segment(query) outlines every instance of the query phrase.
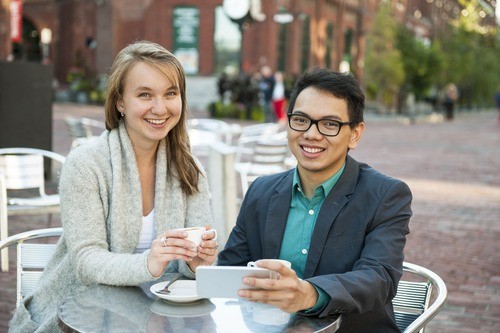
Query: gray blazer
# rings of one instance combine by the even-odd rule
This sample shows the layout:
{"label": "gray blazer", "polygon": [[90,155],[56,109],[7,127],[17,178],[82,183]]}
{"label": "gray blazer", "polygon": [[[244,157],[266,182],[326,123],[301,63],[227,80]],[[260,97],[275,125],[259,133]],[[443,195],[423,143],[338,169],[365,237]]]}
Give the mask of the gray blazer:
{"label": "gray blazer", "polygon": [[[412,214],[410,206],[412,197],[410,190],[406,184],[396,179],[388,177],[348,156],[343,174],[324,202],[314,228],[304,274],[305,279],[323,290],[331,297],[331,301],[316,315],[342,314],[342,324],[339,332],[382,332],[399,332],[395,322],[391,300],[395,296],[398,283],[402,275],[403,252],[409,228],[409,220]],[[259,178],[252,183],[244,199],[236,224],[231,233],[225,248],[219,255],[218,265],[245,265],[249,261],[268,258],[278,258],[290,205],[294,169],[278,174]]]}
{"label": "gray blazer", "polygon": [[[142,222],[142,195],[138,169],[131,141],[122,121],[118,129],[104,132],[100,138],[73,150],[67,158],[61,173],[59,189],[61,197],[61,217],[64,233],[58,244],[55,252],[39,282],[38,288],[25,298],[16,311],[10,325],[10,332],[57,332],[57,306],[74,291],[80,287],[95,284],[102,284],[118,286],[134,286],[154,280],[147,267],[148,250],[142,253],[133,254],[139,240]],[[182,191],[174,169],[171,176],[167,171],[167,153],[166,140],[161,140],[157,153],[154,207],[155,213],[154,233],[156,237],[168,229],[212,224],[208,184],[204,175],[199,178],[199,192],[187,197]],[[166,272],[179,271],[190,279],[195,277],[186,262],[173,260],[167,268]]]}

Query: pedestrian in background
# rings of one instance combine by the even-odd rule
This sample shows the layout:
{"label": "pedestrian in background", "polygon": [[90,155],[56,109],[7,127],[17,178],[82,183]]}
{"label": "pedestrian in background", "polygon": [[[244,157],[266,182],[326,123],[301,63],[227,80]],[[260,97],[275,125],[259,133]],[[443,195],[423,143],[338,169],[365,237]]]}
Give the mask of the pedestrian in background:
{"label": "pedestrian in background", "polygon": [[456,102],[458,99],[458,90],[455,84],[451,83],[450,83],[446,85],[444,98],[443,105],[445,109],[445,116],[446,120],[451,121],[454,119],[454,106]]}
{"label": "pedestrian in background", "polygon": [[275,116],[279,123],[285,125],[286,123],[285,107],[286,107],[285,87],[283,73],[277,70],[274,75],[275,83],[273,91],[272,100],[273,109],[275,113]]}
{"label": "pedestrian in background", "polygon": [[497,121],[500,126],[500,85],[498,85],[497,88],[495,96],[495,101],[498,114],[498,118]]}
{"label": "pedestrian in background", "polygon": [[261,103],[264,112],[265,122],[274,122],[276,119],[273,109],[272,103],[273,93],[275,82],[274,75],[272,69],[268,66],[263,66],[260,72],[261,76],[259,82],[259,87]]}
{"label": "pedestrian in background", "polygon": [[192,279],[197,265],[211,265],[216,260],[217,244],[212,233],[207,233],[199,247],[193,248],[193,243],[185,239],[187,233],[175,229],[194,226],[204,226],[211,221],[210,201],[207,180],[199,163],[190,152],[186,121],[185,73],[177,58],[160,45],[148,42],[137,42],[126,47],[118,54],[112,66],[107,89],[105,108],[107,130],[97,139],[70,151],[60,176],[61,220],[64,232],[53,255],[35,289],[23,299],[10,323],[10,332],[59,332],[57,322],[57,306],[75,290],[83,286],[97,284],[120,286],[135,286],[159,279],[167,272],[178,272]]}

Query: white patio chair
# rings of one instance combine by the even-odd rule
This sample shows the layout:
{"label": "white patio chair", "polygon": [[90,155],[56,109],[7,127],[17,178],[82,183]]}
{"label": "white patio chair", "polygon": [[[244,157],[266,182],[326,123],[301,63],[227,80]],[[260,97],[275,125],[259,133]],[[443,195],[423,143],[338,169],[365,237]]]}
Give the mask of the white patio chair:
{"label": "white patio chair", "polygon": [[286,163],[286,161],[290,154],[286,140],[260,140],[262,141],[257,141],[252,149],[253,153],[249,162],[245,162],[235,163],[235,169],[240,178],[242,197],[244,196],[250,184],[259,176],[274,174],[287,170],[289,168]]}
{"label": "white patio chair", "polygon": [[[401,280],[398,286],[397,294],[393,301],[394,311],[398,327],[404,333],[423,333],[426,325],[443,307],[447,297],[447,289],[443,280],[434,272],[424,267],[407,262],[403,262],[403,269],[406,274],[416,276],[425,281],[419,282],[405,280]],[[430,305],[431,296],[436,299]]]}
{"label": "white patio chair", "polygon": [[[7,204],[7,216],[22,215],[41,215],[48,214],[48,226],[51,227],[52,214],[60,212],[60,200],[58,194],[47,194],[45,188],[45,175],[44,158],[57,164],[52,163],[52,167],[61,167],[65,160],[65,157],[57,153],[45,150],[32,148],[2,148],[0,151],[0,171],[3,175],[4,190],[6,193],[6,200],[1,201]],[[0,226],[0,240],[7,238],[8,226],[8,219],[2,219]],[[1,266],[2,271],[8,271],[8,260],[3,260]],[[7,250],[2,253],[2,258],[8,258]]]}
{"label": "white patio chair", "polygon": [[[17,245],[17,271],[16,294],[16,307],[20,304],[21,300],[30,292],[37,283],[42,273],[55,250],[56,246],[55,242],[47,243],[51,237],[60,237],[63,232],[63,228],[49,228],[33,230],[13,235],[1,241],[0,242],[0,251],[12,245]],[[36,243],[32,242],[34,240],[38,241]]]}
{"label": "white patio chair", "polygon": [[218,119],[200,118],[196,118],[188,120],[188,132],[190,139],[191,151],[197,156],[209,156],[209,151],[211,146],[218,142],[223,142],[231,146],[234,136],[239,134],[241,127],[236,124],[230,124],[224,121]]}
{"label": "white patio chair", "polygon": [[[7,210],[7,195],[5,185],[5,178],[4,174],[0,170],[0,242],[4,238],[6,238],[8,234],[8,226],[7,217],[8,219]],[[0,265],[1,271],[8,271],[8,250],[0,250],[0,261],[1,261]]]}
{"label": "white patio chair", "polygon": [[253,153],[255,144],[259,141],[263,141],[269,139],[275,135],[281,130],[281,126],[276,123],[261,123],[242,127],[241,132],[237,140],[236,145],[236,151],[235,162],[238,163],[243,162],[245,157],[250,157]]}
{"label": "white patio chair", "polygon": [[105,129],[105,123],[101,121],[96,120],[84,117],[77,118],[71,117],[66,117],[65,121],[68,127],[69,132],[72,139],[72,143],[71,148],[72,149],[89,141],[98,137],[98,134],[102,133]]}
{"label": "white patio chair", "polygon": [[237,124],[230,124],[224,121],[218,119],[204,118],[196,118],[188,120],[188,128],[190,129],[211,132],[217,136],[218,140],[230,145],[232,142],[234,136],[239,134],[241,130],[241,126]]}

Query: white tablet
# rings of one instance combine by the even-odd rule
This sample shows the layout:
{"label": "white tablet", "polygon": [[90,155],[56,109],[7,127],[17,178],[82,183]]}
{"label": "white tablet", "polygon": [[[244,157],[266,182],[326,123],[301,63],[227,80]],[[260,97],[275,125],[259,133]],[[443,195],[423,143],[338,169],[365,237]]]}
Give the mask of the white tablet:
{"label": "white tablet", "polygon": [[243,283],[243,278],[246,276],[254,276],[264,278],[271,278],[271,271],[267,269],[255,267],[233,266],[199,266],[196,270],[196,274],[197,296],[204,298],[238,298],[238,289],[253,289]]}

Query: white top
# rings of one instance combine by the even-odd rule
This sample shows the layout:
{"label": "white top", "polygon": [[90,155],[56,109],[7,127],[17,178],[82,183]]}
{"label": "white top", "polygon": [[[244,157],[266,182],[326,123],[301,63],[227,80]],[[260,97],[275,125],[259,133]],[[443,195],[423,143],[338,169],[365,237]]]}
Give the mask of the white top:
{"label": "white top", "polygon": [[273,100],[279,100],[284,98],[285,96],[285,90],[284,83],[282,82],[276,82],[273,91]]}
{"label": "white top", "polygon": [[134,252],[135,253],[141,253],[150,248],[152,242],[154,238],[154,209],[147,215],[142,218],[142,226],[139,238],[139,242]]}

